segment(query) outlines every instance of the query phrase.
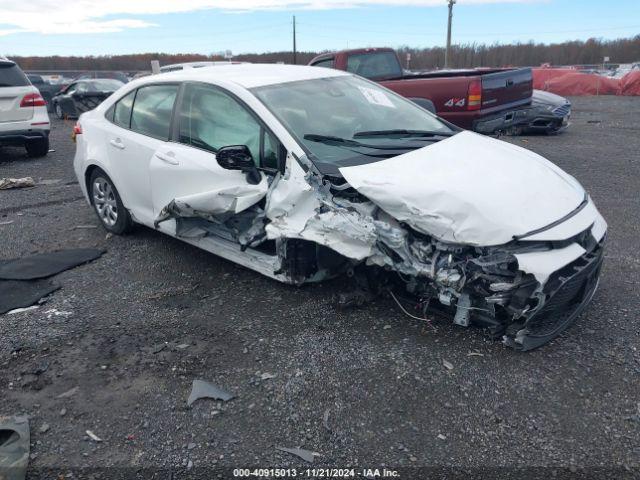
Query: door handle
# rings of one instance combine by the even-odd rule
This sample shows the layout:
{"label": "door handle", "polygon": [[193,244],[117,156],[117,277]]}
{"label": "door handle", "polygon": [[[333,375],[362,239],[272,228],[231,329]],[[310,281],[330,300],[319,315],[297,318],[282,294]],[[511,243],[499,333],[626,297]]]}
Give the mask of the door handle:
{"label": "door handle", "polygon": [[121,140],[118,138],[119,139],[111,140],[110,139],[110,144],[116,148],[120,149],[121,150],[125,149],[125,147]]}
{"label": "door handle", "polygon": [[173,152],[169,152],[165,154],[157,152],[156,151],[155,155],[157,158],[166,163],[172,165],[179,165],[179,160],[175,159],[175,155]]}

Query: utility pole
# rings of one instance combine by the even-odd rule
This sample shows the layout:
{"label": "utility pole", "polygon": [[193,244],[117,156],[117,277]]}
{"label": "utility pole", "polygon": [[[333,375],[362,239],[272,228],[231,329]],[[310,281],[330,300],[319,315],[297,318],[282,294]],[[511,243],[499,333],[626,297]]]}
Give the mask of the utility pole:
{"label": "utility pole", "polygon": [[457,0],[448,0],[448,19],[447,40],[445,54],[444,68],[449,68],[449,64],[451,41],[452,18],[453,16],[453,6]]}
{"label": "utility pole", "polygon": [[293,65],[297,64],[297,57],[296,38],[296,18],[294,14],[293,19]]}

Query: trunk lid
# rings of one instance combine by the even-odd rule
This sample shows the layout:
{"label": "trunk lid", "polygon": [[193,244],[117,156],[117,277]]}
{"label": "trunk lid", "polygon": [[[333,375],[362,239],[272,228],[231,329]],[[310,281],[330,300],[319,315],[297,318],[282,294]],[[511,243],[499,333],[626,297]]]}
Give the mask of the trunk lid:
{"label": "trunk lid", "polygon": [[483,246],[501,245],[510,242],[513,238],[547,226],[573,212],[585,199],[585,191],[575,179],[550,162],[535,153],[499,140],[464,131],[450,138],[412,152],[371,164],[341,168],[340,172],[350,185],[396,219],[406,223],[415,229],[446,242]]}
{"label": "trunk lid", "polygon": [[533,80],[531,68],[520,68],[522,69],[500,71],[481,75],[482,93],[482,104],[481,108],[483,112],[498,107],[504,107],[510,105],[516,106],[528,103],[530,102],[533,90]]}

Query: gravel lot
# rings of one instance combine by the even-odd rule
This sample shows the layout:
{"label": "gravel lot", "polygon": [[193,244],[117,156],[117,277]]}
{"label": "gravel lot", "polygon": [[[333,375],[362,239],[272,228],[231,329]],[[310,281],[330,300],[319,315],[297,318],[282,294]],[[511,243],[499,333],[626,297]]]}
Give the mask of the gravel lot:
{"label": "gravel lot", "polygon": [[[73,122],[54,121],[50,154],[46,159],[29,160],[21,149],[0,149],[0,177],[32,176],[37,180],[56,180],[29,189],[0,191],[0,224],[0,235],[4,259],[67,247],[96,246],[108,249],[103,258],[55,277],[64,286],[36,311],[0,316],[0,415],[27,414],[32,424],[30,478],[87,478],[81,473],[95,469],[95,478],[140,475],[159,478],[232,478],[231,467],[309,467],[307,463],[274,447],[300,447],[320,453],[313,466],[399,468],[403,478],[426,478],[424,466],[462,475],[462,470],[506,475],[515,467],[542,476],[599,473],[619,477],[640,475],[640,330],[638,326],[640,266],[640,98],[574,98],[573,125],[561,136],[515,137],[507,140],[542,154],[576,177],[589,191],[611,227],[601,285],[590,307],[562,337],[532,353],[520,354],[484,337],[479,330],[458,328],[439,320],[436,333],[401,314],[390,300],[381,299],[361,310],[337,311],[333,297],[345,286],[342,280],[299,288],[286,286],[142,226],[129,236],[109,238],[82,197],[72,170],[74,146],[70,139]],[[193,379],[207,379],[237,396],[226,403],[204,400],[186,406]],[[103,442],[91,441],[84,431],[92,430]],[[56,398],[76,386],[78,392],[68,398]],[[263,373],[275,374],[275,378],[261,379]]]}

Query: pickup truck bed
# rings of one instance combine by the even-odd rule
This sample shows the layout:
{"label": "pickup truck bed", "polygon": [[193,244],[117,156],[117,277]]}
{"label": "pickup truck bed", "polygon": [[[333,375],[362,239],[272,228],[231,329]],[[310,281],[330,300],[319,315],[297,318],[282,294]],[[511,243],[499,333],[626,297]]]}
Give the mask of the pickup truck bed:
{"label": "pickup truck bed", "polygon": [[323,54],[312,59],[309,65],[334,68],[351,72],[372,80],[409,99],[456,125],[483,133],[514,132],[524,130],[533,125],[541,125],[540,121],[554,129],[561,119],[549,117],[540,107],[532,106],[533,80],[531,68],[506,69],[490,68],[420,72],[405,72],[394,50],[386,48],[369,48]]}

